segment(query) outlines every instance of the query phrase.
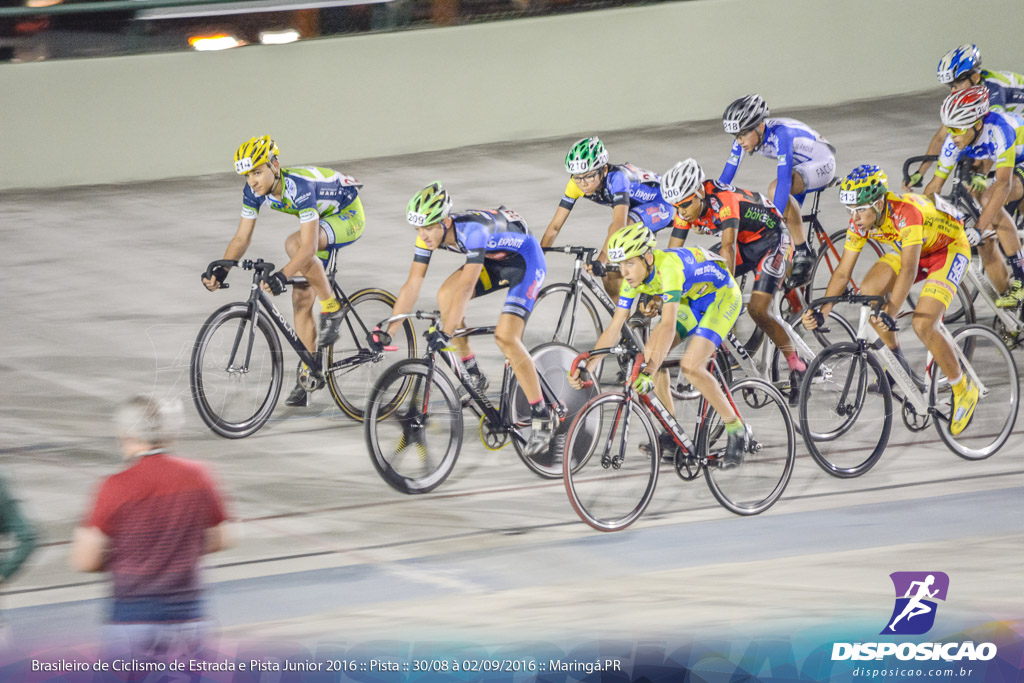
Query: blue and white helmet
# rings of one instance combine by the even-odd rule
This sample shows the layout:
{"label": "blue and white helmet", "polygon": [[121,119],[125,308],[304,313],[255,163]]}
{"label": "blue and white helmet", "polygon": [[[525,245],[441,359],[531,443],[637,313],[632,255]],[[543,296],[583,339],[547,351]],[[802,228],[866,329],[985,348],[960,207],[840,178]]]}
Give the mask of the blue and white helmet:
{"label": "blue and white helmet", "polygon": [[964,44],[944,54],[937,67],[937,77],[940,83],[950,84],[974,70],[980,68],[982,61],[980,52],[975,44]]}

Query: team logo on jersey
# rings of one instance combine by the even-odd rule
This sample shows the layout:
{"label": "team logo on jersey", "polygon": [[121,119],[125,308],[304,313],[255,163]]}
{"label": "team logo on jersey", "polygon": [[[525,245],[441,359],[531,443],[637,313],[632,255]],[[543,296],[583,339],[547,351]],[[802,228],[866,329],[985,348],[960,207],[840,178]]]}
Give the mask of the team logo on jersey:
{"label": "team logo on jersey", "polygon": [[732,215],[731,207],[727,206],[723,206],[719,213],[720,218],[726,219]]}
{"label": "team logo on jersey", "polygon": [[291,178],[286,177],[284,185],[285,190],[284,193],[285,197],[294,197],[297,192],[297,187],[295,181]]}
{"label": "team logo on jersey", "polygon": [[950,268],[949,272],[946,279],[955,285],[959,285],[969,261],[967,257],[962,254],[956,254]]}

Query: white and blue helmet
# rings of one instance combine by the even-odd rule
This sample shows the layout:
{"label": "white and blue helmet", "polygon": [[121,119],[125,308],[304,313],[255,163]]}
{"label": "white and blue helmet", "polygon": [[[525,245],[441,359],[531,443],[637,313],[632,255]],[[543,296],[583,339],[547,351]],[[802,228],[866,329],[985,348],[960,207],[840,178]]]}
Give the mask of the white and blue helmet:
{"label": "white and blue helmet", "polygon": [[944,54],[937,67],[937,77],[940,83],[950,84],[974,70],[980,68],[982,60],[978,47],[974,44],[964,44]]}

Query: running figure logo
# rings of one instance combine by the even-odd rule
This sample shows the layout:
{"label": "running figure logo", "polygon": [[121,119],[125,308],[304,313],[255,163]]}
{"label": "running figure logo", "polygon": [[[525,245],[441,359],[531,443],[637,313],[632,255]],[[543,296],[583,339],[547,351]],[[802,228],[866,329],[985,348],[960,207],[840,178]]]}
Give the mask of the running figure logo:
{"label": "running figure logo", "polygon": [[881,634],[921,635],[930,630],[933,626],[937,607],[935,600],[946,600],[949,583],[949,577],[944,572],[895,572],[889,575],[894,585],[896,597],[894,608],[888,624]]}

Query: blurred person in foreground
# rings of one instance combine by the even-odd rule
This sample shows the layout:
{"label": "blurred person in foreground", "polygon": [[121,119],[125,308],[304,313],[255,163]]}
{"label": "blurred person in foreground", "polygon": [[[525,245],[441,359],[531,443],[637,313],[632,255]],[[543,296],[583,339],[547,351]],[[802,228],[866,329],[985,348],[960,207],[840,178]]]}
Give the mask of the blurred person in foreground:
{"label": "blurred person in foreground", "polygon": [[171,455],[167,450],[182,419],[180,404],[154,401],[139,395],[121,405],[115,416],[115,425],[126,468],[102,481],[87,517],[74,533],[70,560],[75,570],[91,572],[111,571],[113,582],[113,600],[103,635],[106,655],[145,660],[185,659],[200,655],[209,626],[203,604],[199,564],[200,556],[228,547],[225,529],[226,515],[223,500],[204,465]]}
{"label": "blurred person in foreground", "polygon": [[[23,515],[18,500],[14,498],[4,477],[0,474],[0,533],[5,539],[13,537],[14,547],[0,553],[0,588],[4,587],[10,579],[22,566],[37,545],[37,535],[32,525]],[[10,630],[4,620],[0,617],[0,646],[11,646]]]}

